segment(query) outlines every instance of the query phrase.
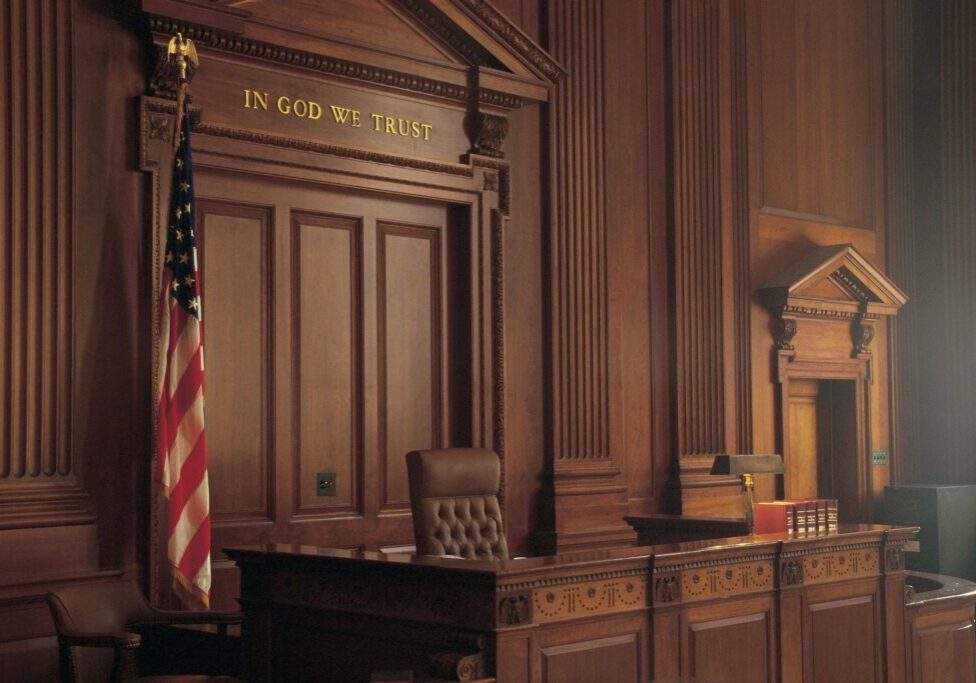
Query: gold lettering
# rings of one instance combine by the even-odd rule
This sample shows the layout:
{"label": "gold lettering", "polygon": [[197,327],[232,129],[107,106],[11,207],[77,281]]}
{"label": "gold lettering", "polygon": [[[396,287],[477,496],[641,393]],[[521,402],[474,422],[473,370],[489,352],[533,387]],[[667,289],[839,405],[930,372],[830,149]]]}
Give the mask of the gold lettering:
{"label": "gold lettering", "polygon": [[398,119],[398,132],[400,136],[408,136],[410,129],[409,125],[411,121],[404,119]]}
{"label": "gold lettering", "polygon": [[421,128],[423,129],[423,139],[428,142],[429,140],[430,133],[432,129],[432,124],[421,124]]}
{"label": "gold lettering", "polygon": [[285,96],[280,96],[277,100],[277,108],[280,113],[287,115],[291,113],[291,101],[289,97]]}
{"label": "gold lettering", "polygon": [[298,117],[303,118],[307,115],[308,111],[307,101],[301,99],[297,99],[294,103],[293,108],[293,113]]}
{"label": "gold lettering", "polygon": [[420,137],[420,124],[416,121],[411,122],[411,137],[415,138],[415,139]]}
{"label": "gold lettering", "polygon": [[381,132],[381,124],[383,119],[383,115],[373,113],[375,114],[370,114],[374,124],[374,132]]}
{"label": "gold lettering", "polygon": [[334,105],[330,105],[330,106],[335,122],[339,124],[346,124],[351,110],[347,108]]}
{"label": "gold lettering", "polygon": [[352,112],[351,127],[361,127],[360,111],[356,110],[353,110]]}
{"label": "gold lettering", "polygon": [[267,93],[262,93],[248,89],[244,89],[244,108],[253,109],[261,108],[267,110]]}
{"label": "gold lettering", "polygon": [[396,123],[395,118],[387,116],[385,119],[385,132],[391,134],[396,134]]}
{"label": "gold lettering", "polygon": [[321,106],[317,103],[313,101],[309,101],[309,109],[308,118],[311,120],[319,120],[322,115],[322,110]]}

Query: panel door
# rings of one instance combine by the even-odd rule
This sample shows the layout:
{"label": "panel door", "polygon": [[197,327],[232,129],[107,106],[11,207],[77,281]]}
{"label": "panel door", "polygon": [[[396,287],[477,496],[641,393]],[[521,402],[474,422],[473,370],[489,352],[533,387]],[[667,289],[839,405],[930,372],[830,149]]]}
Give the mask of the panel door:
{"label": "panel door", "polygon": [[404,454],[409,450],[464,443],[471,418],[464,388],[470,354],[453,349],[467,324],[465,259],[466,227],[448,220],[461,214],[443,204],[199,170],[196,182],[206,360],[206,411],[215,569],[215,601],[222,605],[237,594],[236,569],[219,552],[222,547],[260,542],[286,542],[371,549],[412,544]]}

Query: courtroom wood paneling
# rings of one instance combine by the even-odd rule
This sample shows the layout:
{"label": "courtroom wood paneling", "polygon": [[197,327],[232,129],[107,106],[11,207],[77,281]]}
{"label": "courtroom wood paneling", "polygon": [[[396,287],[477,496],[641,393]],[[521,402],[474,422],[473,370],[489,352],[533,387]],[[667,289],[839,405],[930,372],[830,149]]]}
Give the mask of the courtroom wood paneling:
{"label": "courtroom wood paneling", "polygon": [[[906,292],[917,293],[917,268],[914,261],[916,252],[913,198],[914,174],[913,130],[913,29],[911,0],[893,0],[885,6],[885,178],[888,273]],[[918,352],[918,307],[906,306],[891,325],[891,371],[892,481],[919,481],[919,462],[914,456],[918,448],[918,365],[915,357]]]}
{"label": "courtroom wood paneling", "polygon": [[[299,368],[297,382],[299,461],[296,470],[296,512],[362,512],[363,440],[363,301],[362,297],[363,259],[360,220],[344,217],[292,212],[292,246],[297,262],[290,286],[297,292],[296,343]],[[334,472],[340,485],[335,497],[318,497],[316,472]]]}
{"label": "courtroom wood paneling", "polygon": [[207,409],[208,465],[222,475],[211,479],[212,515],[215,520],[245,518],[271,519],[270,499],[271,453],[270,437],[267,426],[271,409],[269,336],[268,325],[272,318],[267,285],[270,279],[272,218],[270,209],[202,200],[197,202],[200,286],[203,293]]}
{"label": "courtroom wood paneling", "polygon": [[876,51],[880,29],[870,3],[835,0],[764,0],[762,7],[762,66],[759,75],[763,89],[762,139],[762,212],[871,229],[878,224],[876,209],[883,197],[878,164],[882,153],[880,131],[876,127],[882,113],[875,111],[881,86],[875,73],[879,56]]}
{"label": "courtroom wood paneling", "polygon": [[824,589],[819,593],[814,591],[808,598],[804,612],[804,679],[822,683],[842,680],[861,683],[880,682],[885,680],[883,661],[883,631],[879,630],[881,611],[875,586],[867,585],[862,590],[852,587]]}
{"label": "courtroom wood paneling", "polygon": [[409,501],[404,454],[408,451],[442,446],[442,358],[441,317],[442,305],[440,232],[436,228],[377,223],[377,344],[379,375],[379,437],[381,509],[407,509]]}
{"label": "courtroom wood paneling", "polygon": [[[18,0],[6,4],[0,16],[5,46],[0,61],[2,80],[0,114],[5,142],[0,160],[0,180],[7,196],[0,214],[0,374],[4,379],[0,391],[0,488],[36,500],[20,500],[18,510],[0,506],[0,526],[8,527],[32,523],[24,506],[33,505],[34,525],[85,520],[86,513],[72,453],[70,400],[72,388],[72,318],[71,313],[73,172],[71,78],[71,6],[55,1],[29,2]],[[7,519],[9,513],[15,513],[20,519]]]}
{"label": "courtroom wood paneling", "polygon": [[731,447],[734,427],[732,358],[726,353],[731,350],[732,277],[730,183],[730,144],[726,99],[729,93],[727,44],[729,27],[728,6],[697,0],[672,4],[671,18],[674,244],[677,450],[680,456],[722,453]]}
{"label": "courtroom wood paneling", "polygon": [[[745,4],[749,225],[749,274],[753,293],[776,276],[780,268],[803,257],[813,246],[851,243],[878,268],[885,264],[884,15],[882,4],[863,1],[835,2],[748,0]],[[784,452],[788,450],[785,408],[777,408],[777,368],[786,367],[774,356],[774,319],[753,300],[751,308],[752,452]],[[887,330],[879,328],[870,348],[870,384],[865,385],[859,416],[865,423],[858,458],[869,459],[869,449],[888,452],[890,444],[889,340]],[[841,324],[809,326],[804,320],[796,340],[796,360],[835,357],[839,359],[851,353],[840,349],[850,336]],[[861,473],[862,520],[871,513],[868,499],[879,499],[889,478],[889,465],[866,465]],[[757,481],[757,496],[761,499],[777,496],[775,480]]]}
{"label": "courtroom wood paneling", "polygon": [[[633,539],[622,519],[627,510],[627,490],[619,478],[625,454],[611,452],[611,357],[621,343],[624,349],[635,343],[632,331],[618,328],[613,335],[608,319],[611,255],[620,256],[609,244],[611,230],[607,216],[633,226],[635,240],[643,239],[633,216],[624,216],[620,195],[614,190],[614,208],[610,209],[608,179],[610,164],[605,133],[608,121],[620,122],[644,115],[637,101],[610,107],[607,70],[623,63],[624,56],[614,50],[609,27],[618,28],[627,16],[619,5],[585,0],[578,2],[556,1],[548,6],[548,47],[573,76],[555,86],[549,113],[549,165],[551,192],[546,240],[549,294],[547,309],[550,357],[547,409],[552,477],[553,531],[544,549]],[[613,287],[640,287],[641,262],[637,270],[626,269],[638,282],[615,280]],[[640,165],[640,155],[619,163]],[[639,258],[640,252],[630,251],[627,258]]]}
{"label": "courtroom wood paneling", "polygon": [[542,664],[542,680],[548,683],[586,683],[596,680],[613,680],[622,683],[642,680],[639,674],[640,648],[639,633],[575,642],[571,644],[541,648]]}
{"label": "courtroom wood paneling", "polygon": [[759,605],[764,611],[728,616],[733,611],[725,607],[689,612],[687,630],[689,665],[687,669],[692,676],[705,680],[720,680],[730,683],[755,683],[776,681],[776,677],[771,666],[775,649],[773,614],[770,604]]}
{"label": "courtroom wood paneling", "polygon": [[976,439],[976,423],[966,405],[972,402],[976,377],[976,360],[966,337],[971,338],[972,322],[976,317],[976,281],[973,276],[976,253],[976,200],[971,190],[976,184],[976,152],[973,141],[976,134],[976,66],[969,37],[976,28],[976,15],[971,4],[963,0],[942,0],[940,60],[942,178],[943,186],[941,193],[945,282],[945,296],[948,316],[944,325],[945,337],[938,345],[930,344],[926,352],[944,354],[947,397],[946,410],[946,435],[948,452],[943,464],[934,468],[940,480],[956,482],[976,482],[976,466],[970,456],[970,446]]}
{"label": "courtroom wood paneling", "polygon": [[976,637],[974,633],[973,608],[971,604],[965,606],[958,604],[917,610],[908,616],[908,620],[910,673],[913,683],[934,683],[944,681],[967,682],[976,681]]}

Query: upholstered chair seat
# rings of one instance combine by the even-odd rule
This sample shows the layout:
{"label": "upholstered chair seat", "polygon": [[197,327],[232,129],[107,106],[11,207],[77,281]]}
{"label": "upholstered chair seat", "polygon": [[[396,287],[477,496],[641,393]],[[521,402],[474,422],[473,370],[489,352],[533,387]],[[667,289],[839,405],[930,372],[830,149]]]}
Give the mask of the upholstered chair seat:
{"label": "upholstered chair seat", "polygon": [[417,554],[425,555],[456,556],[468,559],[500,560],[509,559],[498,498],[500,479],[500,464],[498,456],[492,450],[468,448],[448,448],[444,449],[413,451],[406,455]]}

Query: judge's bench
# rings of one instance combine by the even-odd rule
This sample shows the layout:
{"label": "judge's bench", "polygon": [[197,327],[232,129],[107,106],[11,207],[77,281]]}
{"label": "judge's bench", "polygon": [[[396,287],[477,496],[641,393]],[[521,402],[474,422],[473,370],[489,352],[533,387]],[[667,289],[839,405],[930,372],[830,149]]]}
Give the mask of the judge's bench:
{"label": "judge's bench", "polygon": [[408,671],[415,681],[473,681],[578,683],[673,680],[754,682],[761,681],[888,681],[895,683],[912,680],[906,621],[905,545],[914,538],[916,529],[865,525],[844,525],[821,535],[769,534],[591,551],[551,556],[488,561],[342,550],[281,544],[226,549],[240,568],[248,681],[367,681],[376,670]]}

